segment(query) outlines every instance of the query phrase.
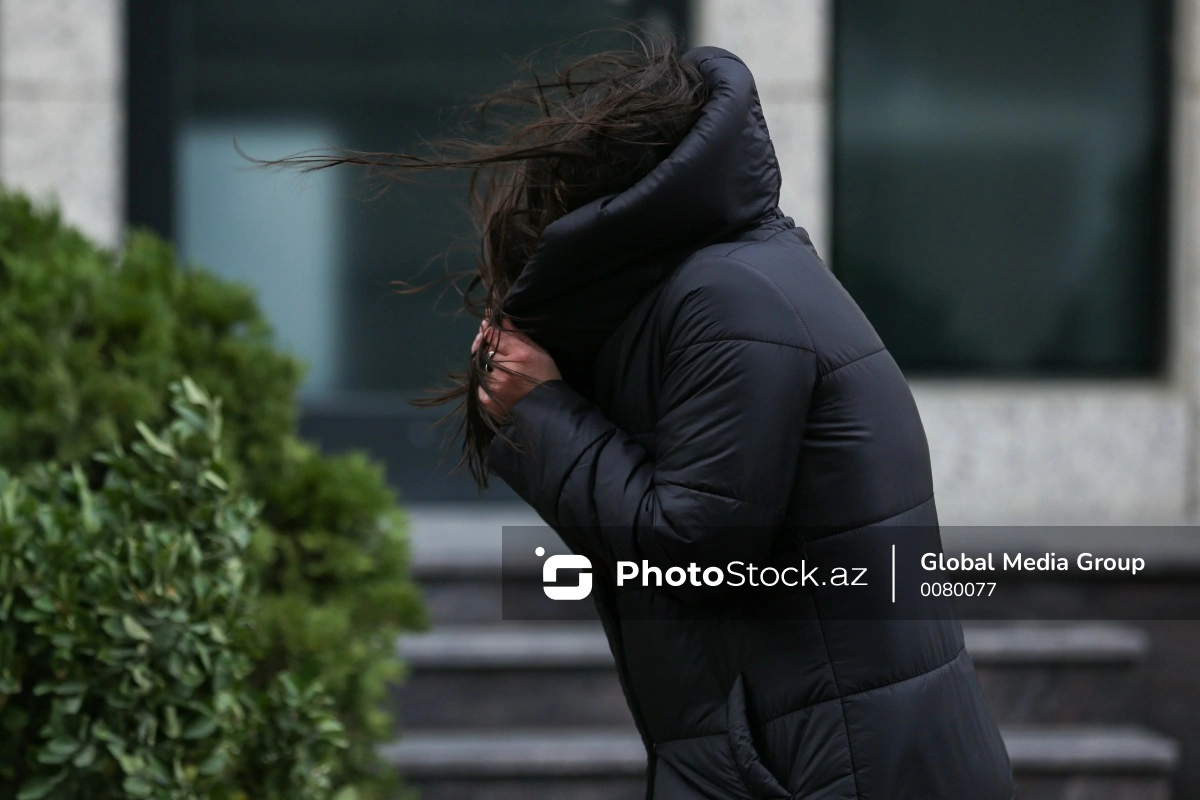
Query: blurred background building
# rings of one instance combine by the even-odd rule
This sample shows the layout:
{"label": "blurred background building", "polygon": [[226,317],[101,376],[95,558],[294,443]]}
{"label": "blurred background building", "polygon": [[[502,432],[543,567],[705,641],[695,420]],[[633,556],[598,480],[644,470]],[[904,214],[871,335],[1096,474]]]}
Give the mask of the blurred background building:
{"label": "blurred background building", "polygon": [[[9,183],[57,194],[71,220],[113,245],[126,223],[149,226],[173,238],[187,257],[257,287],[282,339],[308,361],[306,429],[329,447],[365,446],[385,459],[406,501],[478,500],[469,483],[437,467],[444,430],[406,402],[461,362],[475,324],[452,316],[456,295],[396,297],[389,281],[428,278],[471,264],[470,247],[445,255],[448,244],[469,234],[460,182],[424,182],[368,203],[361,174],[334,172],[306,177],[247,169],[233,142],[252,156],[273,157],[328,145],[397,151],[447,131],[454,107],[516,76],[512,57],[627,18],[658,17],[699,43],[716,43],[745,57],[756,76],[785,177],[782,208],[813,235],[819,250],[867,311],[914,384],[933,448],[940,510],[950,522],[1190,520],[1200,503],[1200,281],[1200,182],[1196,145],[1200,122],[1200,25],[1193,0],[1054,0],[1038,3],[834,3],[824,0],[572,0],[550,4],[522,0],[296,1],[2,0],[0,8],[0,174]],[[511,498],[502,487],[482,499]]]}
{"label": "blurred background building", "polygon": [[[480,497],[465,476],[450,477],[437,416],[407,402],[464,360],[476,321],[455,316],[457,294],[396,296],[390,281],[427,279],[471,264],[472,250],[446,247],[470,235],[459,179],[423,181],[370,201],[360,175],[336,170],[304,177],[249,169],[233,143],[252,156],[275,157],[327,145],[398,152],[446,132],[454,107],[517,76],[509,59],[624,20],[649,17],[677,28],[692,44],[717,44],[742,56],[755,75],[784,176],[782,209],[812,233],[817,248],[872,319],[912,382],[930,440],[940,514],[951,524],[1066,523],[1142,524],[1191,522],[1200,514],[1200,0],[858,1],[810,0],[488,0],[0,0],[0,180],[59,198],[68,218],[106,243],[119,246],[124,225],[148,226],[173,239],[187,258],[255,286],[282,340],[309,362],[303,428],[328,449],[365,448],[386,461],[392,481],[414,511],[419,549],[478,544],[478,531],[516,498],[502,485]],[[1197,752],[1200,732],[1166,710],[1148,717]],[[1136,634],[1125,649],[1096,650],[1101,660],[1146,651]],[[1196,766],[1185,766],[1175,784],[1200,793]],[[597,33],[563,52],[603,46],[609,39]]]}

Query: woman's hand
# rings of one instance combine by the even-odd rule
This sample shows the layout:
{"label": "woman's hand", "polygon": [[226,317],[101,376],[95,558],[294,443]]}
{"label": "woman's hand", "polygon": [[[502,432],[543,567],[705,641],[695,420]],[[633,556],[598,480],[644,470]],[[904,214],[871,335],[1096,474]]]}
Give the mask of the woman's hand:
{"label": "woman's hand", "polygon": [[495,397],[489,396],[482,385],[478,392],[479,402],[486,413],[499,422],[508,410],[540,383],[562,377],[550,354],[517,329],[505,318],[500,329],[490,326],[487,320],[483,321],[470,350],[474,356],[480,346],[485,346],[490,356],[485,360],[492,368],[484,374],[484,381]]}

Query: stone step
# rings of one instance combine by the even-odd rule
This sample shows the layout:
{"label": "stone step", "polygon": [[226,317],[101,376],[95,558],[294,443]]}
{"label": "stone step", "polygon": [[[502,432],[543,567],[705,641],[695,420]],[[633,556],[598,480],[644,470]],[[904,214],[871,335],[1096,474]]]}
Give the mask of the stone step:
{"label": "stone step", "polygon": [[401,731],[417,728],[497,728],[570,725],[578,728],[633,724],[618,681],[608,644],[598,623],[511,623],[491,626],[444,626],[427,634],[402,638],[398,644],[399,655],[411,671],[403,685],[393,688],[392,699]]}
{"label": "stone step", "polygon": [[964,641],[976,664],[980,684],[999,723],[1056,723],[1119,722],[1130,718],[1138,680],[1136,667],[1147,657],[1150,639],[1144,630],[1130,625],[1090,622],[1065,624],[988,624],[964,625]]}
{"label": "stone step", "polygon": [[[392,691],[401,729],[572,725],[582,727],[629,724],[630,716],[613,669],[612,655],[597,623],[509,623],[505,624],[444,626],[429,633],[400,639],[397,650],[412,670],[407,682]],[[1125,684],[1148,648],[1145,634],[1137,628],[1112,624],[1082,623],[1070,625],[966,625],[963,634],[992,707],[1002,722],[1052,722],[1117,721],[1127,712]]]}
{"label": "stone step", "polygon": [[[585,622],[573,623],[534,622],[493,625],[445,625],[426,633],[403,637],[398,644],[398,652],[413,668],[511,668],[612,667],[612,657],[600,625]],[[1133,664],[1145,657],[1148,639],[1143,630],[1127,625],[1098,623],[1050,624],[968,624],[963,625],[965,642],[976,664]]]}
{"label": "stone step", "polygon": [[[421,793],[422,800],[507,800],[514,797],[535,800],[564,797],[609,800],[640,798],[646,757],[641,741],[631,729],[506,729],[450,732],[410,731],[402,740],[384,748],[383,754]],[[1125,726],[1010,726],[1002,730],[1024,800],[1166,800],[1170,797],[1169,779],[1180,758],[1176,743],[1143,729]]]}
{"label": "stone step", "polygon": [[1175,741],[1137,726],[1059,726],[1055,727],[1009,726],[1004,729],[1004,737],[1014,768],[1021,800],[1171,800],[1171,778],[1180,761],[1180,748]]}

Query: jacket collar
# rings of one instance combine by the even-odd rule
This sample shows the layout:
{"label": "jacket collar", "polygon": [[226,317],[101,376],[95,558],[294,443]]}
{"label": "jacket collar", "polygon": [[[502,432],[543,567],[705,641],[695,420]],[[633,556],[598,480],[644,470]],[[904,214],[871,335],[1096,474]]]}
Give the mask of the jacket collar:
{"label": "jacket collar", "polygon": [[541,317],[528,332],[557,359],[591,357],[633,308],[683,256],[710,243],[730,240],[739,232],[783,216],[778,207],[781,176],[751,73],[742,60],[724,49],[705,47],[688,51],[683,58],[697,64],[711,92],[695,124],[674,151],[641,180],[623,192],[598,199],[567,214],[550,224],[508,295],[503,310],[510,315]]}

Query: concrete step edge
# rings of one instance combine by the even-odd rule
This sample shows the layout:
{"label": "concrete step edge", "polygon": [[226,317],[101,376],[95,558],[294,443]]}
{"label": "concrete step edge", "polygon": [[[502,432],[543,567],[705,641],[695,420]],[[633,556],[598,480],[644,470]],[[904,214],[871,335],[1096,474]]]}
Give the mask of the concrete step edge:
{"label": "concrete step edge", "polygon": [[[426,633],[401,637],[397,643],[397,654],[415,669],[551,669],[555,668],[602,669],[612,668],[612,657],[600,625],[584,623],[550,623],[532,624],[511,623],[494,625],[446,624]],[[1145,656],[1149,645],[1146,632],[1133,626],[1099,623],[1083,623],[1064,625],[964,625],[964,636],[968,649],[977,665],[1086,664],[1135,664]]]}
{"label": "concrete step edge", "polygon": [[1180,763],[1180,748],[1176,741],[1136,725],[1011,725],[1001,728],[1015,770],[1026,772],[1046,772],[1171,773]]}
{"label": "concrete step edge", "polygon": [[[410,778],[482,779],[496,777],[528,777],[533,778],[640,775],[646,766],[646,754],[638,734],[626,729],[510,729],[478,732],[412,731],[399,741],[381,748],[384,759]],[[1131,726],[1014,726],[1001,729],[1016,773],[1168,774],[1179,764],[1179,746],[1173,741],[1148,730]]]}

